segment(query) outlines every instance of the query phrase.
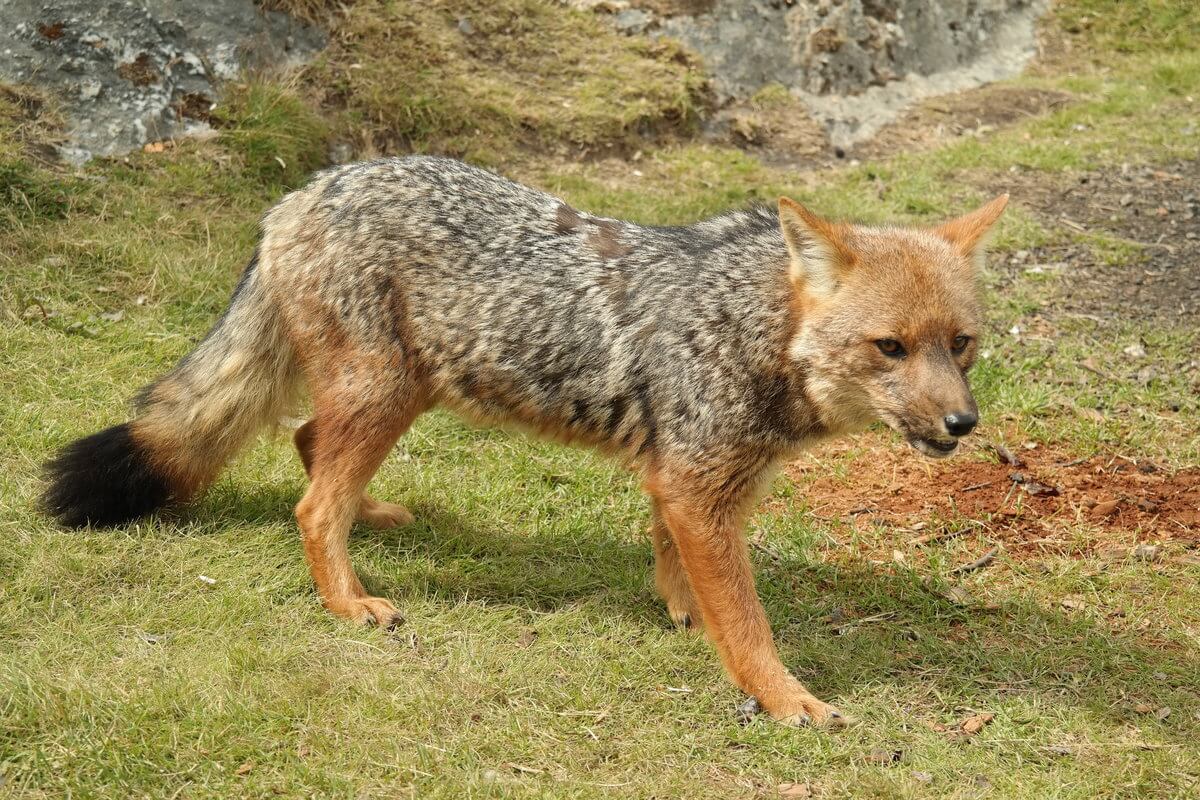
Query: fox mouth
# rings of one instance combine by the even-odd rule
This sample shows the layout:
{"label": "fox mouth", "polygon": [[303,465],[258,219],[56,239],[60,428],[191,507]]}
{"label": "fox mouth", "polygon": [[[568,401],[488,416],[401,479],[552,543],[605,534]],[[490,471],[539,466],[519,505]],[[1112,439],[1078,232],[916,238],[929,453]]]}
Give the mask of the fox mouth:
{"label": "fox mouth", "polygon": [[933,458],[944,458],[954,453],[958,446],[958,440],[953,438],[911,437],[908,440],[909,444],[923,454]]}

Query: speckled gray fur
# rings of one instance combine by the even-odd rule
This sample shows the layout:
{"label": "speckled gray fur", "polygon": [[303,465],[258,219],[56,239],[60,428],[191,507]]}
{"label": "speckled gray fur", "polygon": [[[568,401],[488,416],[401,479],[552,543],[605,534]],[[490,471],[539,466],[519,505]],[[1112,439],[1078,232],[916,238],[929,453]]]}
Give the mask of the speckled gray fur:
{"label": "speckled gray fur", "polygon": [[[663,451],[700,462],[714,455],[727,464],[733,449],[759,466],[820,431],[804,399],[802,370],[785,357],[794,326],[789,317],[788,253],[774,210],[754,207],[684,227],[651,227],[591,216],[548,194],[450,159],[408,156],[328,170],[266,215],[264,250],[279,253],[261,267],[283,298],[300,286],[312,286],[359,348],[404,348],[405,367],[425,377],[439,401],[482,418],[520,422],[643,457]],[[277,228],[301,239],[276,245]]]}

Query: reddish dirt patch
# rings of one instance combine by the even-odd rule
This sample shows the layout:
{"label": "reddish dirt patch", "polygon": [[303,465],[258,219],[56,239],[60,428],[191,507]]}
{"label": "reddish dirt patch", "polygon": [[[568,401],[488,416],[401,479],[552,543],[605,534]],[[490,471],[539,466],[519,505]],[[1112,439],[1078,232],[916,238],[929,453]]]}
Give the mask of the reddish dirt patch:
{"label": "reddish dirt patch", "polygon": [[[786,471],[802,488],[804,498],[816,515],[861,525],[878,523],[917,528],[923,536],[936,540],[952,534],[965,520],[1012,552],[1054,550],[1085,551],[1133,541],[1176,541],[1190,548],[1200,546],[1200,468],[1171,471],[1154,462],[1101,455],[1083,459],[1041,446],[1011,452],[1020,464],[1006,463],[1004,457],[984,446],[946,461],[929,461],[905,449],[866,439],[837,445],[791,464]],[[837,463],[845,476],[832,474],[830,456],[841,450]],[[1090,534],[1081,546],[1080,531]]]}

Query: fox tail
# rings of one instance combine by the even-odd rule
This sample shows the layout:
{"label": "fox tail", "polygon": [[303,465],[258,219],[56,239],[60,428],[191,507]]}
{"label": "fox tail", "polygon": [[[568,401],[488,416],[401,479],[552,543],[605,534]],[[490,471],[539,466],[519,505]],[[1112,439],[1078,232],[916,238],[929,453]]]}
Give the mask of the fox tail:
{"label": "fox tail", "polygon": [[258,432],[294,404],[299,378],[294,352],[287,339],[279,309],[266,290],[257,252],[245,270],[227,310],[205,338],[169,372],[141,391],[136,398],[134,419],[66,444],[45,466],[46,486],[40,502],[47,513],[66,527],[111,526],[126,523],[166,506],[185,502],[212,483],[221,469]]}

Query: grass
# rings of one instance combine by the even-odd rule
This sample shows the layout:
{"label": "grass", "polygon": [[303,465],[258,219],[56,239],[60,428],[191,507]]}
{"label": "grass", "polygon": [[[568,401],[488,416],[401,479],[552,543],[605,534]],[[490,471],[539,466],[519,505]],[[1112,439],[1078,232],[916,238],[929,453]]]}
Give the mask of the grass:
{"label": "grass", "polygon": [[[875,562],[863,553],[911,548],[909,532],[879,529],[854,534],[807,512],[804,494],[781,478],[751,530],[761,591],[785,660],[813,689],[864,720],[839,735],[734,721],[735,692],[703,639],[671,631],[653,589],[645,504],[633,480],[592,454],[471,427],[439,412],[422,418],[381,470],[372,491],[412,507],[419,522],[398,532],[355,534],[351,554],[369,587],[396,600],[408,619],[396,634],[346,627],[321,611],[309,582],[289,510],[305,487],[298,461],[282,436],[254,446],[195,507],[115,531],[58,532],[33,509],[39,461],[66,439],[124,419],[131,392],[174,363],[220,312],[253,243],[258,214],[316,164],[344,121],[314,112],[303,89],[254,81],[231,89],[220,107],[221,137],[66,171],[35,157],[55,125],[52,108],[20,89],[0,92],[0,382],[9,390],[0,413],[0,797],[383,797],[775,796],[782,782],[808,783],[817,797],[1190,797],[1199,789],[1200,567],[1178,546],[1159,562],[1070,556],[1008,557],[966,578],[948,572],[989,546],[978,532],[924,547],[926,559]],[[486,117],[488,153],[511,136],[525,149],[513,171],[594,212],[676,223],[787,192],[840,216],[928,221],[986,197],[989,182],[1013,165],[1034,175],[1197,157],[1197,141],[1181,133],[1195,118],[1196,53],[1181,46],[1113,56],[1111,71],[1080,64],[1072,76],[1028,79],[1071,91],[1077,100],[1052,114],[930,152],[814,174],[778,170],[741,151],[704,143],[645,140],[600,97],[600,116],[553,110],[550,98],[585,98],[589,61],[572,80],[547,75],[542,97],[497,96],[507,105]],[[1084,453],[1100,450],[1195,465],[1197,408],[1182,364],[1195,353],[1195,330],[1063,323],[1051,343],[1006,335],[1068,286],[1046,275],[1003,283],[991,272],[989,351],[974,376],[990,435],[1033,437]],[[637,45],[603,38],[580,17],[537,6],[511,33],[495,32],[488,7],[469,7],[479,38],[531,51],[532,62],[448,67],[430,77],[430,117],[409,128],[399,55],[355,44],[384,6],[357,3],[326,73],[348,58],[363,58],[348,114],[366,117],[396,94],[395,117],[373,122],[427,149],[469,142],[460,121],[478,115],[476,87],[550,58],[532,31],[579,25],[572,48],[594,35],[644,67]],[[1078,364],[1087,354],[1104,363],[1141,335],[1162,381],[1102,383]],[[1018,205],[996,240],[1002,252],[1072,237]],[[639,161],[564,159],[557,149],[589,142],[640,142]],[[412,34],[422,47],[446,34],[447,4],[423,18],[397,4],[393,24],[443,26]],[[972,738],[944,730],[984,710],[996,718]],[[1086,32],[1097,48],[1145,34]],[[835,611],[854,623],[837,636],[826,620]],[[660,77],[687,97],[689,76]],[[1059,14],[1095,7],[1074,1]]]}
{"label": "grass", "polygon": [[439,0],[435,2],[366,0],[349,7],[337,23],[335,44],[310,71],[310,78],[332,103],[345,107],[348,133],[383,151],[431,151],[465,156],[476,162],[497,166],[525,150],[600,151],[640,146],[648,136],[693,128],[704,103],[704,80],[694,60],[672,41],[620,36],[592,14],[572,11],[550,0]]}

